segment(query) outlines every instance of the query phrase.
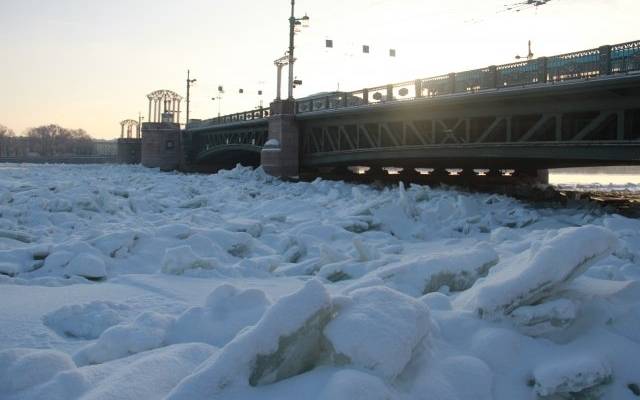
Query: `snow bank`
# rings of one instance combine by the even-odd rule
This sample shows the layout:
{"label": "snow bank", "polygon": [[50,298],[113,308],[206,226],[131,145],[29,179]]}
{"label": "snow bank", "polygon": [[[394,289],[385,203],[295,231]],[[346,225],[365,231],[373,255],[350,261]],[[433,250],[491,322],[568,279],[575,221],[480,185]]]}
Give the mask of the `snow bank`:
{"label": "snow bank", "polygon": [[166,343],[204,342],[218,347],[222,347],[235,337],[238,332],[247,327],[255,324],[269,307],[271,303],[262,291],[255,289],[242,290],[228,284],[223,284],[215,289],[208,297],[203,307],[193,307],[186,311],[169,327],[166,337]]}
{"label": "snow bank", "polygon": [[12,262],[0,262],[0,274],[2,274],[7,275],[12,277],[22,272],[22,268],[19,264]]}
{"label": "snow bank", "polygon": [[0,250],[0,274],[11,276],[11,277],[16,276],[22,273],[34,271],[40,268],[44,265],[44,260],[50,253],[50,247],[46,245],[33,245],[28,247],[9,250]]}
{"label": "snow bank", "polygon": [[567,228],[559,230],[556,235],[549,235],[521,255],[510,260],[509,265],[496,266],[497,272],[478,282],[470,289],[460,294],[453,302],[456,307],[476,312],[483,316],[490,316],[501,313],[508,314],[520,306],[533,304],[551,295],[562,285],[578,276],[598,260],[611,253],[617,242],[617,237],[609,230],[595,225],[576,228]]}
{"label": "snow bank", "polygon": [[450,381],[459,399],[489,400],[493,399],[493,373],[487,364],[481,360],[477,358],[469,356],[454,356],[443,360],[438,367],[439,371]]}
{"label": "snow bank", "polygon": [[577,305],[570,300],[564,299],[559,299],[533,306],[525,306],[515,309],[509,316],[519,329],[524,333],[531,336],[538,336],[547,334],[567,328],[577,318]]}
{"label": "snow bank", "polygon": [[540,396],[561,395],[575,394],[596,386],[609,382],[612,378],[611,367],[603,361],[588,355],[581,355],[561,359],[538,367],[534,371],[533,375],[535,392]]}
{"label": "snow bank", "polygon": [[324,334],[332,350],[331,359],[338,365],[348,364],[369,370],[380,377],[391,380],[398,376],[410,361],[416,351],[429,346],[431,326],[430,314],[426,305],[410,297],[385,287],[373,287],[354,290],[339,308],[336,317],[325,327]]}
{"label": "snow bank", "polygon": [[321,348],[321,332],[331,313],[331,300],[325,288],[316,280],[312,280],[297,292],[282,298],[269,309],[256,325],[240,333],[216,355],[208,360],[192,375],[184,379],[169,395],[167,399],[202,399],[215,397],[235,386],[253,386],[271,383],[296,375],[313,368]]}
{"label": "snow bank", "polygon": [[[180,344],[150,351],[125,359],[117,360],[98,365],[58,370],[49,370],[51,377],[36,382],[17,392],[3,392],[0,386],[0,393],[11,395],[9,399],[30,400],[65,400],[81,398],[85,400],[140,399],[161,399],[183,378],[190,373],[201,363],[216,352],[217,348],[204,344]],[[19,371],[10,371],[10,377]]]}
{"label": "snow bank", "polygon": [[135,232],[117,232],[103,235],[91,241],[91,244],[102,251],[104,255],[114,258],[117,257],[123,257],[131,251],[139,238],[139,234]]}
{"label": "snow bank", "polygon": [[125,313],[131,309],[127,305],[104,301],[95,301],[87,304],[65,306],[53,312],[46,314],[43,318],[43,323],[49,327],[60,335],[84,339],[97,339],[106,329],[123,322]]}
{"label": "snow bank", "polygon": [[419,300],[423,302],[427,305],[430,310],[437,311],[448,311],[452,309],[451,301],[450,297],[442,293],[438,292],[431,292],[421,297]]}
{"label": "snow bank", "polygon": [[203,344],[182,344],[162,348],[145,353],[139,358],[120,367],[105,365],[111,370],[108,376],[92,385],[83,398],[89,400],[110,400],[116,398],[159,399],[165,396],[186,376],[205,360],[215,354],[217,348]]}
{"label": "snow bank", "polygon": [[0,229],[0,238],[6,238],[14,240],[18,242],[25,243],[32,243],[35,239],[23,232],[12,230]]}
{"label": "snow bank", "polygon": [[460,291],[470,288],[478,278],[486,275],[491,267],[498,262],[498,256],[495,250],[486,244],[480,244],[470,249],[462,250],[449,253],[439,254],[419,258],[415,260],[393,264],[375,271],[375,275],[385,281],[390,287],[412,296],[420,296],[424,294],[437,291],[441,287],[446,286],[453,291]]}
{"label": "snow bank", "polygon": [[163,344],[167,329],[174,320],[172,317],[167,316],[152,312],[146,312],[137,317],[132,323],[113,326],[102,333],[96,342],[86,346],[76,353],[73,358],[77,365],[97,364],[134,354],[159,347]]}
{"label": "snow bank", "polygon": [[250,234],[243,232],[232,232],[222,229],[217,228],[215,229],[194,229],[194,233],[200,233],[210,239],[225,250],[230,254],[237,257],[248,255],[253,245],[253,238]]}
{"label": "snow bank", "polygon": [[55,270],[65,267],[74,257],[74,253],[67,251],[61,250],[59,251],[54,251],[45,259],[43,267],[48,270],[52,272]]}
{"label": "snow bank", "polygon": [[381,379],[357,370],[347,369],[337,372],[332,376],[320,394],[318,400],[392,400],[396,397]]}
{"label": "snow bank", "polygon": [[0,395],[5,394],[12,394],[33,386],[43,383],[49,380],[59,373],[65,371],[75,369],[76,366],[71,358],[67,354],[53,350],[11,349],[9,350],[0,351]]}
{"label": "snow bank", "polygon": [[317,276],[324,278],[331,282],[336,282],[358,278],[359,278],[365,275],[369,272],[387,264],[389,262],[385,260],[376,260],[365,262],[361,262],[353,260],[346,260],[343,261],[327,264],[321,267],[317,274]]}
{"label": "snow bank", "polygon": [[411,398],[422,399],[463,400],[494,400],[493,385],[494,378],[490,367],[483,361],[474,357],[457,355],[440,359],[436,355],[425,368],[421,370],[415,381],[415,385],[411,390]]}
{"label": "snow bank", "polygon": [[189,237],[192,233],[192,229],[189,225],[183,224],[175,224],[173,223],[160,226],[156,230],[156,235],[164,237],[180,239],[183,240]]}
{"label": "snow bank", "polygon": [[162,272],[169,274],[180,275],[189,270],[196,269],[212,269],[219,265],[217,263],[214,259],[208,258],[202,258],[195,254],[191,246],[185,245],[166,249],[162,264]]}
{"label": "snow bank", "polygon": [[81,253],[76,256],[66,265],[65,270],[68,275],[72,275],[81,276],[90,279],[100,279],[106,277],[106,264],[101,258],[89,253]]}

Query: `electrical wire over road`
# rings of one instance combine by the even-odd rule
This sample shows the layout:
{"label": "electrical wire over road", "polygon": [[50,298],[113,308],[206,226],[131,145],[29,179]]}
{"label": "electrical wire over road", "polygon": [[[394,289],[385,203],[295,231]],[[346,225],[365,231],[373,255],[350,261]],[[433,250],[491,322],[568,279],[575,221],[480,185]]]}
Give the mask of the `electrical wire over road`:
{"label": "electrical wire over road", "polygon": [[[493,16],[506,13],[517,13],[533,9],[537,10],[540,6],[548,5],[552,1],[558,1],[556,0],[525,0],[503,5],[503,8],[495,12]],[[474,18],[466,20],[465,23],[471,23],[473,24],[483,22],[492,17],[484,17],[480,18]]]}
{"label": "electrical wire over road", "polygon": [[536,8],[547,4],[553,0],[527,0],[521,1],[516,3],[505,5],[506,8],[502,12],[518,12],[526,10],[532,8]]}

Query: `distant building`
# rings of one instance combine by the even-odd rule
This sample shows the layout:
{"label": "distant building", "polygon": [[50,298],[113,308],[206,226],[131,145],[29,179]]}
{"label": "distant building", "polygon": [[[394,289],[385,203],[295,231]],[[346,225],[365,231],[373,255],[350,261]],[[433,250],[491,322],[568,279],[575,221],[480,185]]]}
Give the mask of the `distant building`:
{"label": "distant building", "polygon": [[112,140],[94,139],[94,141],[96,152],[95,154],[101,156],[117,156],[117,144],[116,140]]}

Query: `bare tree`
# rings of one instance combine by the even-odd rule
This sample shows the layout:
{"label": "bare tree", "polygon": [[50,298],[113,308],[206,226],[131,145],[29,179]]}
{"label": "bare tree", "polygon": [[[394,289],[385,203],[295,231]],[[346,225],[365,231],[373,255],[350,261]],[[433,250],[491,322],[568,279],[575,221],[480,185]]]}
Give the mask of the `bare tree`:
{"label": "bare tree", "polygon": [[97,154],[97,148],[92,138],[82,129],[69,129],[53,124],[45,125],[27,129],[23,136],[16,136],[14,131],[1,124],[0,125],[0,157],[22,157],[26,156],[31,152],[43,157],[59,156],[88,155]]}
{"label": "bare tree", "polygon": [[67,129],[54,124],[50,124],[28,129],[26,133],[28,140],[29,151],[34,152],[46,157],[60,155],[90,155],[95,154],[96,150],[92,139],[83,129]]}
{"label": "bare tree", "polygon": [[0,157],[6,157],[11,155],[12,150],[15,140],[15,134],[12,130],[1,124],[0,125]]}

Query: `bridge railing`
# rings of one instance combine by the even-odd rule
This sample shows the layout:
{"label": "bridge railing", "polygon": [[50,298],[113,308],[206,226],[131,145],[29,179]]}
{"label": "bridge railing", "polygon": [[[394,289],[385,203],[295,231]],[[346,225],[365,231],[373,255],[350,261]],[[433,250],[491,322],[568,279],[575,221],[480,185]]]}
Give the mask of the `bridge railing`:
{"label": "bridge railing", "polygon": [[611,66],[610,67],[611,73],[622,73],[640,70],[640,41],[633,42],[628,42],[612,46],[610,53]]}
{"label": "bridge railing", "polygon": [[451,79],[451,74],[449,75],[443,75],[425,79],[419,81],[421,86],[419,92],[422,96],[427,97],[432,97],[440,95],[453,93],[454,89],[450,84],[456,80]]}
{"label": "bridge railing", "polygon": [[640,41],[625,43],[535,59],[427,78],[414,81],[398,83],[364,89],[352,92],[336,92],[317,97],[298,100],[296,109],[299,114],[310,112],[381,103],[461,93],[473,93],[485,90],[493,90],[510,87],[519,87],[536,84],[561,82],[576,79],[584,79],[621,73],[640,72]]}
{"label": "bridge railing", "polygon": [[546,73],[543,62],[540,59],[502,65],[496,67],[496,87],[503,87],[522,86],[546,81]]}
{"label": "bridge railing", "polygon": [[547,82],[554,82],[570,80],[574,79],[587,78],[608,74],[607,67],[601,63],[601,53],[600,49],[587,50],[549,57],[546,61],[547,77]]}
{"label": "bridge railing", "polygon": [[189,123],[189,127],[192,128],[220,125],[246,121],[258,120],[266,118],[271,115],[271,111],[270,106],[266,108],[259,108],[247,111],[226,115],[205,120]]}
{"label": "bridge railing", "polygon": [[[485,90],[494,90],[511,87],[521,87],[534,84],[553,83],[576,79],[584,79],[621,73],[640,72],[640,40],[609,46],[546,57],[432,77],[368,88],[350,92],[331,92],[296,100],[296,113],[298,114],[351,107],[462,93],[474,93]],[[190,127],[212,126],[268,118],[271,114],[270,108],[260,108],[201,121],[194,123],[190,123]]]}

